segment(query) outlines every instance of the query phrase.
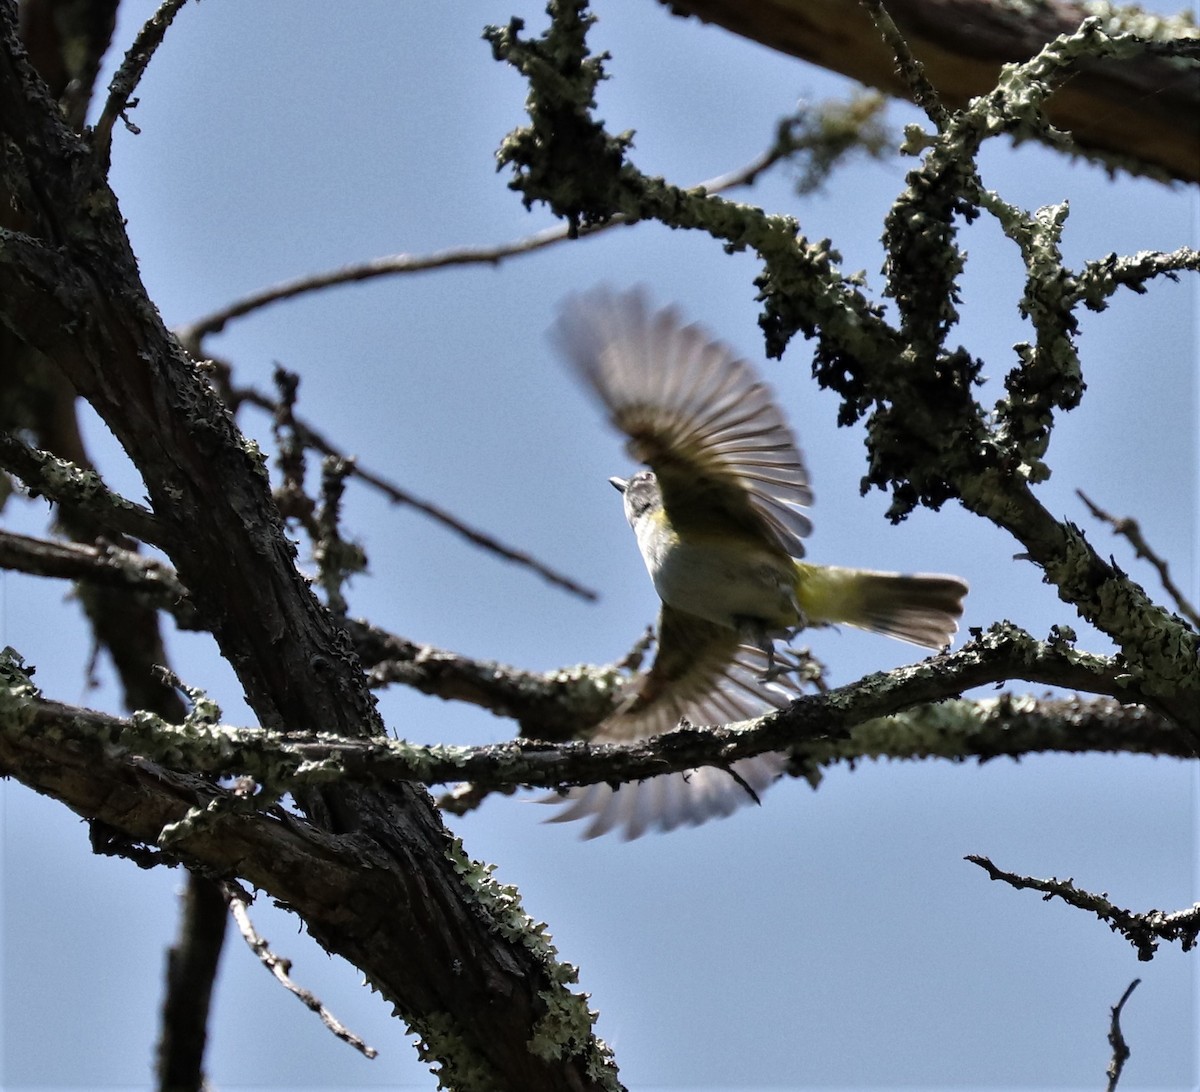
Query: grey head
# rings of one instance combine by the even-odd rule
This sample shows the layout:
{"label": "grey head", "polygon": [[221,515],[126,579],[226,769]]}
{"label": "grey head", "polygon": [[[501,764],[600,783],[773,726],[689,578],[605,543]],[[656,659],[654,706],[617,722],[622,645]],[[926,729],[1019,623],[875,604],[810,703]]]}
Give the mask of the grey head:
{"label": "grey head", "polygon": [[610,483],[623,494],[625,516],[632,527],[638,519],[643,513],[662,505],[662,494],[655,475],[652,471],[644,470],[637,473],[630,479],[615,477],[609,479]]}

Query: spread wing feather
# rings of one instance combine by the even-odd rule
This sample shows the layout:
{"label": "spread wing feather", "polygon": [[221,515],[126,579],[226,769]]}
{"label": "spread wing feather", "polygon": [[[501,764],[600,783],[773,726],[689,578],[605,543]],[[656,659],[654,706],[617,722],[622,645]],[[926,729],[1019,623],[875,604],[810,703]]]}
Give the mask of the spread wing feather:
{"label": "spread wing feather", "polygon": [[752,366],[697,325],[685,325],[675,309],[652,310],[642,292],[615,293],[599,289],[567,300],[555,330],[556,339],[573,368],[606,406],[613,424],[627,435],[629,453],[655,470],[668,514],[676,526],[698,525],[710,530],[719,523],[769,538],[792,557],[803,557],[803,539],[812,527],[802,508],[813,502],[809,481],[794,435]]}
{"label": "spread wing feather", "polygon": [[[632,741],[671,731],[683,719],[696,726],[719,725],[755,717],[773,708],[781,708],[800,694],[793,670],[767,683],[761,680],[767,668],[766,655],[758,648],[740,644],[735,632],[664,606],[659,623],[659,650],[651,669],[631,682],[629,694],[616,712],[597,727],[591,737],[596,742]],[[597,784],[542,798],[542,803],[567,803],[551,822],[591,819],[583,834],[589,839],[619,828],[628,840],[655,828],[667,831],[682,825],[697,825],[711,818],[728,815],[740,805],[753,802],[781,774],[787,758],[782,753],[770,753],[734,762],[729,770],[707,766],[617,786]],[[776,665],[798,669],[785,652],[775,652]]]}

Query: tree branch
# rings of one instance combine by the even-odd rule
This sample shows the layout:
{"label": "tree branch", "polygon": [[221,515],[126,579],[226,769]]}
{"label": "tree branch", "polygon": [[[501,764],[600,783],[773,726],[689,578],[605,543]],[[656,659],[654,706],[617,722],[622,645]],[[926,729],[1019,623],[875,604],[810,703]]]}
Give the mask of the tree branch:
{"label": "tree branch", "polygon": [[1102,921],[1107,922],[1112,930],[1121,934],[1135,947],[1140,961],[1152,960],[1160,941],[1179,942],[1184,953],[1195,947],[1200,931],[1200,902],[1187,909],[1169,913],[1158,910],[1135,912],[1116,906],[1104,894],[1095,894],[1075,887],[1071,880],[1043,880],[1008,872],[999,868],[984,856],[968,855],[965,859],[982,867],[992,880],[1002,881],[1017,889],[1030,889],[1043,892],[1046,901],[1056,897],[1070,905],[1094,914]]}
{"label": "tree branch", "polygon": [[220,890],[245,942],[262,964],[283,987],[317,1015],[326,1028],[337,1038],[345,1042],[369,1059],[375,1058],[379,1052],[341,1024],[311,991],[297,985],[290,977],[291,962],[272,951],[267,942],[256,930],[248,913],[249,896],[235,884],[223,883]]}
{"label": "tree branch", "polygon": [[182,629],[195,629],[197,622],[187,592],[172,569],[159,561],[111,544],[92,546],[27,536],[0,529],[0,568],[45,577],[84,581],[102,586],[137,591],[171,614]]}
{"label": "tree branch", "polygon": [[114,493],[106,487],[97,473],[77,466],[48,452],[37,450],[4,432],[0,432],[0,466],[22,479],[32,496],[44,496],[53,501],[82,511],[97,524],[114,535],[125,534],[132,538],[162,546],[166,530],[157,520],[152,512]]}
{"label": "tree branch", "polygon": [[401,740],[348,738],[332,732],[279,732],[214,724],[196,716],[177,726],[145,713],[123,718],[42,699],[23,684],[12,687],[0,731],[18,740],[31,733],[77,747],[143,758],[215,777],[248,776],[268,799],[307,788],[343,782],[381,786],[415,781],[427,785],[467,781],[488,790],[509,790],[518,786],[556,787],[631,780],[707,765],[725,768],[737,760],[772,751],[788,750],[793,772],[815,781],[823,767],[870,758],[991,758],[1050,752],[1122,752],[1190,757],[1190,742],[1166,721],[1147,710],[1104,699],[1041,700],[1006,696],[985,701],[942,700],[966,687],[1015,676],[1056,683],[1084,677],[1080,665],[1061,651],[1010,632],[978,639],[962,651],[796,700],[784,710],[751,721],[717,728],[682,727],[664,735],[628,744],[551,743],[525,739],[478,747],[422,746]]}
{"label": "tree branch", "polygon": [[1126,989],[1116,1005],[1111,1009],[1110,1026],[1108,1039],[1112,1052],[1111,1059],[1106,1071],[1108,1077],[1107,1092],[1115,1092],[1122,1074],[1124,1065],[1130,1056],[1130,1051],[1122,1033],[1120,1025],[1120,1018],[1123,1008],[1134,990],[1140,983],[1141,979],[1134,979]]}
{"label": "tree branch", "polygon": [[867,11],[879,34],[883,38],[896,61],[895,74],[904,84],[912,101],[922,108],[930,119],[940,131],[948,123],[948,113],[940,100],[937,90],[930,81],[921,62],[914,56],[905,39],[882,0],[860,0],[861,6]]}
{"label": "tree branch", "polygon": [[117,117],[125,118],[125,124],[134,134],[140,130],[124,116],[136,103],[132,96],[158,46],[162,43],[167,29],[187,0],[164,0],[156,12],[142,27],[110,84],[108,97],[92,133],[91,141],[97,160],[105,172],[110,164],[112,132]]}
{"label": "tree branch", "polygon": [[[384,733],[361,670],[339,627],[319,605],[298,572],[257,451],[240,436],[204,378],[165,329],[145,292],[104,167],[69,129],[26,61],[15,35],[15,9],[0,2],[0,142],[8,150],[37,149],[5,158],[3,181],[9,192],[36,195],[27,236],[6,235],[0,251],[1,320],[30,347],[55,362],[105,421],[138,468],[163,529],[164,546],[262,724],[363,738]],[[261,859],[263,828],[246,817],[175,826],[173,848],[194,865],[249,879],[300,911],[316,939],[360,968],[424,1040],[426,1057],[441,1064],[443,1082],[570,1090],[616,1087],[615,1067],[594,1034],[585,1001],[567,988],[572,976],[523,915],[514,916],[511,889],[500,899],[449,836],[425,793],[407,784],[373,792],[332,784],[303,802],[327,829],[329,852],[317,862],[296,846],[275,845],[275,861]],[[130,835],[155,843],[165,827],[226,796],[192,779],[163,792],[135,762],[27,771],[45,763],[34,744],[0,752],[0,766]],[[305,857],[307,880],[287,876],[280,864]],[[310,868],[338,887],[336,910]]]}
{"label": "tree branch", "polygon": [[[1140,57],[1103,60],[1087,65],[1047,106],[1051,124],[1072,134],[1074,148],[1105,165],[1193,182],[1200,181],[1200,86],[1194,62],[1146,51]],[[974,97],[988,94],[997,83],[1003,64],[1024,62],[1055,37],[1073,32],[1093,9],[1081,3],[1052,0],[1019,13],[993,0],[889,0],[887,7],[945,105],[962,110]],[[894,57],[873,32],[865,12],[843,0],[659,0],[677,14],[694,15],[763,44],[849,76],[892,95],[911,97],[911,87],[895,73]],[[1131,6],[1105,9],[1105,29],[1110,33],[1130,32],[1165,45],[1193,42],[1198,32],[1184,16],[1160,17]]]}
{"label": "tree branch", "polygon": [[1164,590],[1170,597],[1175,606],[1193,625],[1200,627],[1200,613],[1187,599],[1171,578],[1168,565],[1146,541],[1136,520],[1129,517],[1117,518],[1098,506],[1081,490],[1076,489],[1076,493],[1096,518],[1112,526],[1113,533],[1126,538],[1133,547],[1137,557],[1148,561],[1157,571]]}
{"label": "tree branch", "polygon": [[226,928],[227,908],[219,886],[211,879],[190,872],[183,897],[178,940],[167,952],[167,984],[161,1021],[162,1028],[156,1056],[156,1074],[160,1092],[178,1092],[185,1089],[204,1089],[203,1063],[211,998]]}

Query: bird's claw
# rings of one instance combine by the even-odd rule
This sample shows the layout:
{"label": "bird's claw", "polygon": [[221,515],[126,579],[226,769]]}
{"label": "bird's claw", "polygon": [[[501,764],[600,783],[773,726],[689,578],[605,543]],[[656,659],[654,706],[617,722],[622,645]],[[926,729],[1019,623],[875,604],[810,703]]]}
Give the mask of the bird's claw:
{"label": "bird's claw", "polygon": [[768,633],[760,621],[742,620],[737,628],[746,643],[762,652],[766,660],[766,669],[756,680],[762,683],[768,683],[789,671],[792,667],[785,662],[777,664],[774,637]]}

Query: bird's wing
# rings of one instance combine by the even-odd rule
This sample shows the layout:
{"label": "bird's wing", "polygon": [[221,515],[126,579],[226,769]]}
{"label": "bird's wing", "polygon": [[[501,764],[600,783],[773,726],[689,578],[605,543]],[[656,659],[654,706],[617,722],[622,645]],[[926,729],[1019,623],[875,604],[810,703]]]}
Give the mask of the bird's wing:
{"label": "bird's wing", "polygon": [[[720,725],[757,716],[773,708],[781,708],[801,693],[793,671],[768,682],[760,681],[768,666],[765,654],[757,648],[740,644],[736,632],[664,606],[660,617],[658,653],[650,670],[633,681],[629,695],[615,713],[600,724],[590,738],[597,743],[636,740],[672,730],[683,717],[696,726]],[[570,789],[565,795],[545,797],[543,802],[567,804],[550,822],[591,819],[583,835],[588,839],[622,827],[625,839],[635,838],[653,828],[669,830],[684,824],[696,825],[754,801],[781,774],[787,758],[778,752],[733,762],[729,770],[710,766],[662,775],[616,787],[600,784]],[[777,665],[787,659],[787,653],[776,652]]]}
{"label": "bird's wing", "polygon": [[[784,707],[801,692],[787,671],[767,682],[761,681],[768,668],[767,657],[760,648],[743,644],[737,631],[664,605],[659,617],[657,653],[649,671],[633,680],[628,697],[589,737],[595,742],[619,742],[645,738],[672,730],[682,718],[697,726],[722,725],[755,717],[770,709]],[[779,651],[775,657],[781,664],[788,654]]]}
{"label": "bird's wing", "polygon": [[567,300],[555,329],[555,338],[572,366],[605,405],[613,423],[629,437],[628,451],[656,471],[671,522],[681,528],[692,526],[711,532],[733,529],[769,537],[792,557],[804,556],[802,540],[811,530],[810,522],[800,509],[813,501],[804,462],[791,431],[755,369],[697,325],[685,325],[675,309],[652,310],[641,290],[618,294],[602,288]]}

